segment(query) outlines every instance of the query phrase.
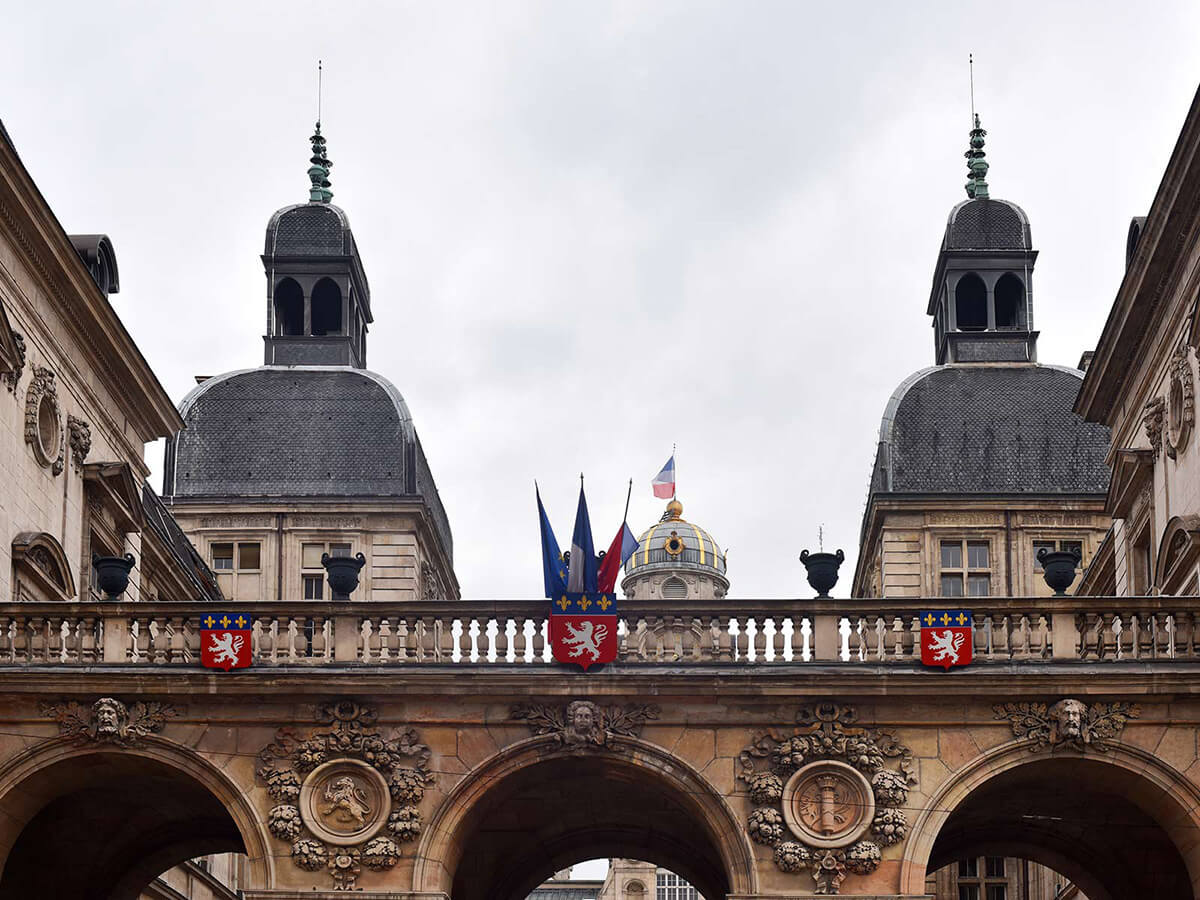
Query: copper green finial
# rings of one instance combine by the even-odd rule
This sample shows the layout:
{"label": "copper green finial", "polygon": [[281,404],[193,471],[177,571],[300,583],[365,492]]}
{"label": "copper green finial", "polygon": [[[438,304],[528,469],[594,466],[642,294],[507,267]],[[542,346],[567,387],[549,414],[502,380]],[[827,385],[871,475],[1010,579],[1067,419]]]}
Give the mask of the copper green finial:
{"label": "copper green finial", "polygon": [[314,134],[310,138],[313,154],[310,160],[311,165],[307,172],[311,182],[310,193],[310,202],[329,203],[333,196],[329,179],[330,170],[332,163],[326,155],[326,142],[320,131],[320,122],[317,121]]}
{"label": "copper green finial", "polygon": [[970,148],[965,154],[969,175],[965,188],[969,199],[989,199],[986,177],[989,165],[985,158],[984,141],[987,132],[981,127],[979,115],[974,114],[974,127],[970,133]]}

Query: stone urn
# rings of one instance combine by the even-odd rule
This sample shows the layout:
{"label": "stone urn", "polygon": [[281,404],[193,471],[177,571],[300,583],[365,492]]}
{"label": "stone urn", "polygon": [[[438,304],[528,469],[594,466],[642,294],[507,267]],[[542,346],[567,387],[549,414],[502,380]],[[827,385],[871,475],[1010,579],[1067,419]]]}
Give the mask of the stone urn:
{"label": "stone urn", "polygon": [[1045,581],[1054,591],[1056,596],[1067,596],[1066,592],[1075,579],[1076,570],[1081,558],[1073,551],[1051,551],[1043,548],[1038,551],[1037,558],[1043,569],[1043,576]]}
{"label": "stone urn", "polygon": [[836,584],[838,580],[838,570],[845,557],[844,552],[840,549],[833,553],[820,552],[811,554],[808,550],[802,551],[799,558],[806,567],[807,571],[807,579],[810,586],[817,591],[819,598],[829,598],[829,592]]}
{"label": "stone urn", "polygon": [[106,596],[113,598],[117,598],[125,592],[129,583],[129,575],[135,563],[135,557],[127,552],[124,556],[119,557],[101,556],[93,554],[92,565],[97,577],[97,584]]}
{"label": "stone urn", "polygon": [[327,578],[334,595],[334,599],[348,599],[348,595],[356,589],[359,583],[359,574],[366,561],[364,555],[360,552],[355,557],[345,556],[332,556],[326,553],[321,556],[321,563],[327,572]]}

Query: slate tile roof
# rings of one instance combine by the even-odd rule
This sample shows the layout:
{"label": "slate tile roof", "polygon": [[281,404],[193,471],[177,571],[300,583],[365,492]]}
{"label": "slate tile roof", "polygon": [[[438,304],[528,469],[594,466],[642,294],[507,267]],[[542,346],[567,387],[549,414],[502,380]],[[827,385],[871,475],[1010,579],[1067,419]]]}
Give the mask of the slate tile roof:
{"label": "slate tile roof", "polygon": [[944,245],[944,249],[1001,250],[1031,250],[1031,237],[1028,219],[1023,210],[1015,204],[1002,200],[976,199],[962,202],[954,207],[949,218]]}
{"label": "slate tile roof", "polygon": [[143,497],[144,523],[161,538],[197,592],[197,597],[188,599],[202,599],[220,602],[224,599],[215,576],[148,482],[143,482]]}
{"label": "slate tile roof", "polygon": [[934,367],[908,379],[893,396],[883,421],[871,488],[872,492],[951,494],[990,493],[1105,494],[1111,474],[1105,460],[1111,434],[1106,427],[1084,421],[1071,410],[1082,378],[1077,371],[1042,365],[1004,366],[952,366]]}
{"label": "slate tile roof", "polygon": [[168,444],[165,493],[180,498],[227,497],[421,497],[428,505],[449,556],[452,551],[449,523],[404,400],[392,385],[376,373],[349,367],[268,367],[229,373],[203,382],[186,397],[180,408],[186,427]]}
{"label": "slate tile roof", "polygon": [[265,253],[268,257],[275,255],[286,257],[320,255],[342,256],[350,254],[352,238],[347,216],[340,208],[331,204],[317,203],[304,203],[285,207],[277,211],[269,221],[266,234]]}

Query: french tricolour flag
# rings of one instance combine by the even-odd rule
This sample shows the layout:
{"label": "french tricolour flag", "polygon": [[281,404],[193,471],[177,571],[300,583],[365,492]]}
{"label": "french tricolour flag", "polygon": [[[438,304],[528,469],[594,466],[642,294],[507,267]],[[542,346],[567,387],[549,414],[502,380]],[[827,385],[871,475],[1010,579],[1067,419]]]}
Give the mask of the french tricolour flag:
{"label": "french tricolour flag", "polygon": [[676,483],[674,453],[662,469],[655,477],[652,482],[653,492],[656,497],[666,499],[674,496]]}

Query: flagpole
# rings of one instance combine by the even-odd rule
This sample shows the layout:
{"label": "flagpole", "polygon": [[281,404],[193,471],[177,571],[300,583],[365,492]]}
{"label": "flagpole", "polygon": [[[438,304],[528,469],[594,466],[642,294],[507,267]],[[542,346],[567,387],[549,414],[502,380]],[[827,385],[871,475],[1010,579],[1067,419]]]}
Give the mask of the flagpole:
{"label": "flagpole", "polygon": [[672,498],[673,500],[677,499],[677,461],[675,460],[676,452],[676,445],[673,441],[672,460],[675,477],[673,484],[673,493]]}
{"label": "flagpole", "polygon": [[628,485],[627,497],[623,519],[623,523],[627,523],[629,505],[631,496],[633,479],[631,478]]}

